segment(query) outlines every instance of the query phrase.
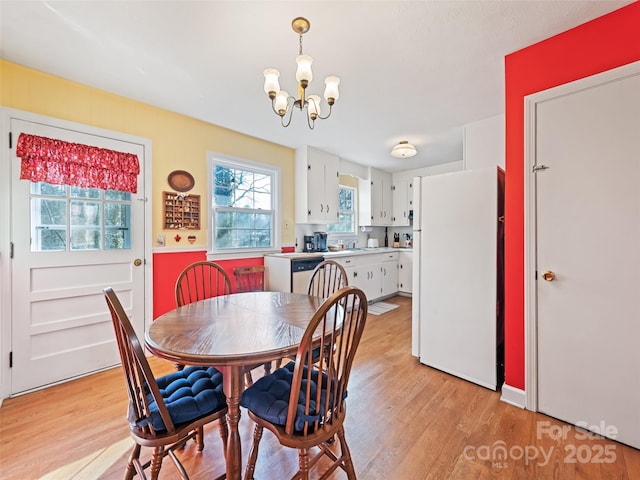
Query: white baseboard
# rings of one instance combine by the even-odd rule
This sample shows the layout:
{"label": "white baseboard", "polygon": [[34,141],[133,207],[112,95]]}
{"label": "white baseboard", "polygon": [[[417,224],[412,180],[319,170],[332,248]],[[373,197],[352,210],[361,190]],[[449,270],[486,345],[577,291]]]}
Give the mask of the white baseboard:
{"label": "white baseboard", "polygon": [[526,391],[510,386],[506,384],[503,384],[502,389],[501,401],[523,409],[526,408]]}

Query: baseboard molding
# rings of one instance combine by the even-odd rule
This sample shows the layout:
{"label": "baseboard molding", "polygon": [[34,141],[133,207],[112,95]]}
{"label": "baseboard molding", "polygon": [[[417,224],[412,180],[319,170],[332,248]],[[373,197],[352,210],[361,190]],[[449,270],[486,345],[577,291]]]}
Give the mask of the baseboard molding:
{"label": "baseboard molding", "polygon": [[506,384],[503,384],[502,389],[501,401],[523,409],[526,408],[526,391],[510,386]]}

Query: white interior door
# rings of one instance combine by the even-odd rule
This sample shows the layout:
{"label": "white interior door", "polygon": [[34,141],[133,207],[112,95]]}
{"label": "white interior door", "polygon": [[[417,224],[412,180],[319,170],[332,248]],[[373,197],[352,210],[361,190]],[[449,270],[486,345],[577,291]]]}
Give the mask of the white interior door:
{"label": "white interior door", "polygon": [[116,290],[140,335],[144,330],[145,289],[144,258],[144,173],[138,176],[138,194],[35,183],[19,179],[20,161],[15,152],[18,136],[24,133],[136,154],[144,171],[145,145],[86,133],[78,130],[11,118],[10,125],[13,141],[11,152],[12,203],[11,208],[11,240],[13,247],[11,282],[11,348],[12,352],[11,393],[15,394],[115,365],[119,360],[113,329],[102,291],[104,287],[111,286]]}
{"label": "white interior door", "polygon": [[[558,96],[536,104],[536,165],[549,167],[536,173],[537,244],[538,409],[547,414],[610,436],[624,443],[640,448],[640,349],[638,345],[640,338],[640,74],[630,76]],[[552,281],[543,279],[543,271],[552,271],[556,276]]]}

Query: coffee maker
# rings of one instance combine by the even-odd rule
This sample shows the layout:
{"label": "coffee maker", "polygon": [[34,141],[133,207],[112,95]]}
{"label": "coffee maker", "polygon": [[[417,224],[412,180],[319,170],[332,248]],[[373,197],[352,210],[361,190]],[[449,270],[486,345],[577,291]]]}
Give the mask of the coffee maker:
{"label": "coffee maker", "polygon": [[305,235],[304,238],[304,243],[303,252],[314,252],[315,250],[315,237],[311,235]]}
{"label": "coffee maker", "polygon": [[318,252],[326,252],[327,250],[327,233],[325,232],[314,232],[314,243],[315,251]]}

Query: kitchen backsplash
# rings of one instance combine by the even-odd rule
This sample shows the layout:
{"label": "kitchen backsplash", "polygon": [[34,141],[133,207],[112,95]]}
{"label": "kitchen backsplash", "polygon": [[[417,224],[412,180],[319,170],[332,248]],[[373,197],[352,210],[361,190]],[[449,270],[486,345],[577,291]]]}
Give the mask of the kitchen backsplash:
{"label": "kitchen backsplash", "polygon": [[[364,231],[358,229],[358,235],[328,235],[328,245],[333,245],[342,241],[345,245],[349,245],[352,241],[356,241],[356,247],[366,247],[368,238],[373,238],[377,239],[380,246],[384,246],[385,227],[374,226],[372,227],[366,227]],[[316,231],[327,232],[327,225],[299,224],[296,227],[296,238],[297,240],[296,251],[302,251],[304,246],[303,243],[305,235],[311,235]],[[394,233],[398,233],[400,237],[400,245],[404,246],[405,234],[412,236],[412,231],[411,227],[388,227],[388,240],[389,246],[393,245]]]}

